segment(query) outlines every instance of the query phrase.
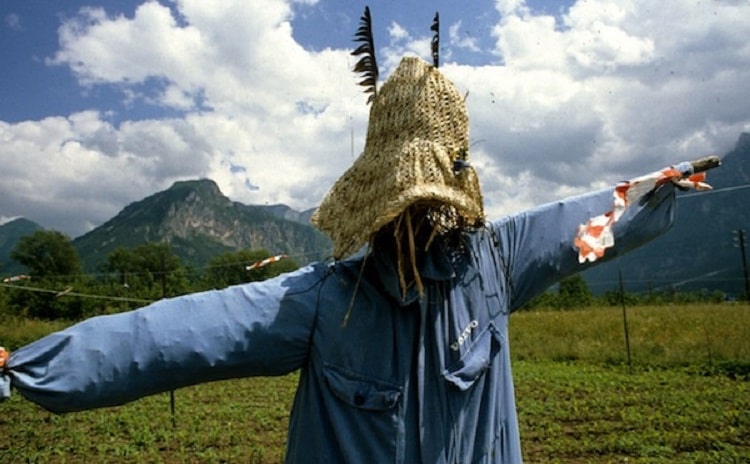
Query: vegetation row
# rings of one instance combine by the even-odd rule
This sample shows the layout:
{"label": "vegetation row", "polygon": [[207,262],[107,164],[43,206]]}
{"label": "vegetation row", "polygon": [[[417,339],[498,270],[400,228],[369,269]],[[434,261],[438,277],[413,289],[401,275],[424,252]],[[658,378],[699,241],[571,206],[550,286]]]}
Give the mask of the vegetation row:
{"label": "vegetation row", "polygon": [[[169,244],[152,242],[133,248],[119,247],[108,255],[96,273],[83,273],[80,259],[67,236],[57,231],[39,231],[21,239],[11,254],[11,258],[28,269],[28,274],[6,278],[7,282],[0,283],[0,314],[54,320],[74,320],[132,309],[162,298],[266,279],[297,268],[298,264],[290,257],[250,270],[246,267],[271,256],[267,250],[244,250],[217,255],[204,267],[198,268],[185,264],[172,250]],[[701,303],[719,303],[725,299],[722,292],[698,293],[659,291],[636,295],[613,290],[598,296],[593,295],[580,275],[574,275],[527,304],[522,310],[569,310],[574,308]]]}

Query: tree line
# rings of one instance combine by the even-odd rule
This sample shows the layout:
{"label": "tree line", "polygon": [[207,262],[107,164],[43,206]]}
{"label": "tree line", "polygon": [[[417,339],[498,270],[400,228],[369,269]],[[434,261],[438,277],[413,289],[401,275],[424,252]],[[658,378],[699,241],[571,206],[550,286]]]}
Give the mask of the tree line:
{"label": "tree line", "polygon": [[[132,309],[158,299],[266,279],[298,268],[298,264],[290,257],[247,271],[246,266],[272,256],[267,250],[244,250],[220,254],[213,258],[205,268],[197,269],[184,263],[172,250],[169,244],[150,242],[134,248],[119,247],[111,252],[95,274],[85,274],[79,257],[69,238],[61,232],[43,230],[22,238],[11,252],[11,258],[28,269],[28,278],[0,288],[0,312],[26,317],[73,320]],[[525,305],[521,310],[537,310],[542,309],[565,310],[594,306],[645,305],[710,302],[715,303],[725,300],[722,292],[698,293],[665,291],[640,294],[624,293],[615,289],[598,296],[593,295],[582,276],[577,274],[562,280],[559,284]]]}
{"label": "tree line", "polygon": [[243,250],[216,255],[204,268],[198,269],[182,262],[167,243],[150,242],[134,248],[119,247],[111,252],[95,274],[84,274],[80,258],[68,237],[61,232],[43,230],[21,238],[11,253],[11,258],[28,269],[28,274],[18,278],[11,284],[0,288],[0,312],[32,318],[74,320],[102,314],[109,314],[139,307],[158,299],[249,282],[263,280],[298,268],[298,264],[290,257],[250,270],[245,267],[272,256],[267,250]]}
{"label": "tree line", "polygon": [[584,278],[579,273],[564,279],[554,288],[547,291],[526,304],[521,310],[538,310],[542,309],[567,310],[598,306],[621,306],[658,305],[704,303],[722,303],[726,297],[725,293],[717,290],[708,292],[679,292],[673,289],[646,292],[639,294],[625,292],[618,289],[609,290],[598,296],[594,295],[590,290]]}

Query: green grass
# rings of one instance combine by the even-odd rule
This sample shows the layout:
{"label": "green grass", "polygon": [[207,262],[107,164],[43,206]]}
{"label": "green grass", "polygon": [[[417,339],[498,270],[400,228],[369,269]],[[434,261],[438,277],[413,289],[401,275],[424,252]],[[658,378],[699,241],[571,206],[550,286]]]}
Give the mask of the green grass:
{"label": "green grass", "polygon": [[543,463],[750,463],[750,384],[720,376],[699,376],[686,369],[654,370],[631,375],[619,368],[586,364],[530,361],[518,361],[514,366],[522,445],[526,462]]}
{"label": "green grass", "polygon": [[168,394],[155,395],[118,408],[110,408],[63,415],[52,415],[15,395],[0,406],[0,432],[4,438],[0,444],[0,463],[34,462],[39,463],[117,463],[150,462],[178,463],[189,462],[210,463],[214,462],[273,463],[282,461],[289,409],[296,385],[296,375],[277,378],[259,378],[217,382],[175,391],[175,413],[173,425]]}
{"label": "green grass", "polygon": [[[628,308],[634,373],[628,374],[620,309],[601,308],[566,312],[538,312],[515,314],[511,319],[511,342],[523,450],[527,463],[750,463],[750,383],[746,374],[750,361],[750,306],[721,306]],[[74,463],[117,462],[210,463],[214,462],[273,463],[282,461],[289,409],[297,382],[297,374],[284,377],[245,379],[200,385],[176,391],[176,415],[171,417],[168,394],[157,395],[120,407],[59,416],[50,414],[16,395],[0,406],[0,462],[62,462]],[[6,319],[0,322],[0,341],[9,345],[60,328],[61,324]]]}
{"label": "green grass", "polygon": [[6,349],[13,350],[32,342],[54,331],[60,330],[71,324],[63,321],[45,321],[14,316],[10,316],[0,313],[0,346],[4,346]]}
{"label": "green grass", "polygon": [[[631,361],[634,367],[681,366],[727,369],[740,376],[750,374],[750,306],[743,304],[718,304],[695,306],[651,306],[627,308]],[[622,309],[605,307],[568,311],[540,311],[517,313],[510,318],[510,345],[515,360],[583,361],[601,364],[626,364],[628,359],[625,339]]]}

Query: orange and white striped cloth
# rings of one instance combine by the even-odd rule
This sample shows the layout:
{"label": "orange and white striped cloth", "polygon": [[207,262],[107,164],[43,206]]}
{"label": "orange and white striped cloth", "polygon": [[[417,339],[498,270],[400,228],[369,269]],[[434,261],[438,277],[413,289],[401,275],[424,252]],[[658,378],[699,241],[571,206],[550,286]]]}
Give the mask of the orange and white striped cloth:
{"label": "orange and white striped cloth", "polygon": [[692,165],[688,162],[684,162],[675,166],[666,168],[656,172],[620,183],[616,185],[613,194],[613,206],[612,210],[590,219],[587,223],[580,226],[574,241],[574,245],[579,251],[578,259],[580,263],[593,262],[604,256],[605,250],[614,245],[614,236],[613,231],[614,225],[620,218],[628,207],[642,197],[660,186],[670,182],[684,189],[693,188],[697,190],[709,190],[713,188],[704,182],[706,178],[705,171],[694,175]]}
{"label": "orange and white striped cloth", "polygon": [[254,263],[250,265],[246,266],[246,270],[251,270],[256,269],[271,263],[276,262],[280,260],[289,257],[283,253],[282,255],[278,255],[271,257],[265,259]]}

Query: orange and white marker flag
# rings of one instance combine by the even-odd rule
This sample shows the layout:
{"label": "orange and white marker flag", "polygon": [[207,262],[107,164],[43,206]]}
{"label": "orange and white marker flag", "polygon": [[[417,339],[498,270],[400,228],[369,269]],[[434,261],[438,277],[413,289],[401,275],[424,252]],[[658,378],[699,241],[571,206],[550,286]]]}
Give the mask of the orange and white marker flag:
{"label": "orange and white marker flag", "polygon": [[246,266],[246,270],[251,270],[256,269],[271,263],[276,262],[280,260],[289,257],[283,253],[282,255],[278,255],[271,257],[265,259],[254,263],[250,265]]}
{"label": "orange and white marker flag", "polygon": [[617,184],[613,193],[613,206],[612,210],[588,220],[586,224],[581,225],[574,240],[574,245],[579,251],[579,263],[593,262],[604,256],[605,250],[614,245],[613,227],[629,206],[640,198],[667,182],[671,182],[682,188],[693,188],[697,190],[709,190],[713,188],[704,182],[706,178],[705,172],[690,175],[685,173],[692,173],[692,164],[685,162],[673,167],[669,167],[656,172]]}

